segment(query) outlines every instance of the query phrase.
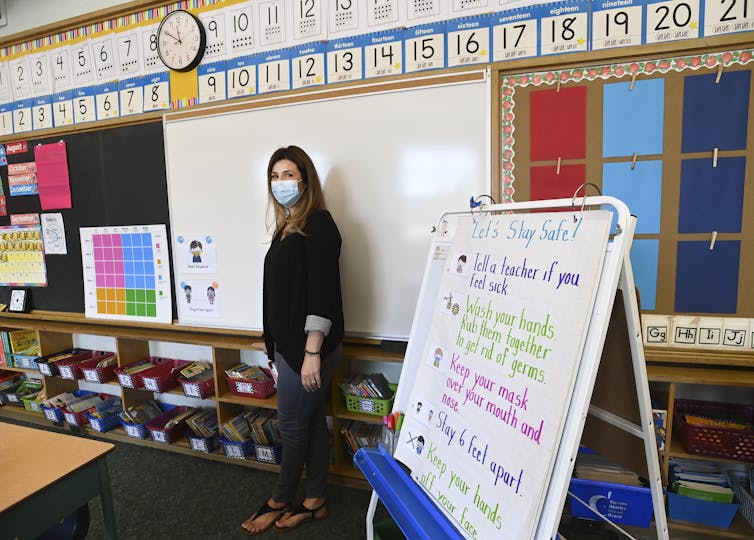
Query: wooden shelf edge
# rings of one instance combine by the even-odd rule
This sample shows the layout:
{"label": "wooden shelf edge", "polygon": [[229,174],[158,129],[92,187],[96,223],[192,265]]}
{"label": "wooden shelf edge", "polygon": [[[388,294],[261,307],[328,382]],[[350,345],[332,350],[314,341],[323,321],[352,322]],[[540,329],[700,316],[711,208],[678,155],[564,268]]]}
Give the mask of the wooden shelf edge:
{"label": "wooden shelf edge", "polygon": [[669,365],[647,364],[647,375],[650,382],[657,382],[695,384],[729,386],[754,386],[754,370],[730,366],[725,366]]}
{"label": "wooden shelf edge", "polygon": [[668,526],[670,530],[690,532],[709,535],[710,538],[751,539],[754,535],[754,530],[740,513],[737,512],[729,529],[722,529],[708,526],[697,523],[668,519]]}
{"label": "wooden shelf edge", "polygon": [[645,359],[648,364],[658,363],[683,364],[706,366],[713,365],[717,366],[754,367],[754,349],[747,351],[727,351],[723,350],[691,348],[644,347]]}

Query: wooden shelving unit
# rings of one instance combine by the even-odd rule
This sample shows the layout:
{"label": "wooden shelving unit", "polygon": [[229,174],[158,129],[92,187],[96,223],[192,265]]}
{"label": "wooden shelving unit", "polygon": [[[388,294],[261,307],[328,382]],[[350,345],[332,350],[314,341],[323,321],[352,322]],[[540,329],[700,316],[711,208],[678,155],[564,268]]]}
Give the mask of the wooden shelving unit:
{"label": "wooden shelving unit", "polygon": [[[663,388],[653,388],[653,396],[667,408],[666,441],[665,448],[659,453],[663,475],[663,482],[667,482],[669,467],[670,457],[699,459],[729,463],[744,463],[736,460],[693,454],[686,451],[680,436],[674,429],[674,406],[678,385],[695,385],[754,388],[754,353],[735,353],[711,350],[654,348],[648,347],[645,351],[648,379],[653,387],[661,384]],[[721,529],[704,526],[700,524],[669,520],[670,532],[682,533],[684,532],[716,538],[748,539],[754,538],[754,530],[740,514],[736,515],[729,529]]]}
{"label": "wooden shelving unit", "polygon": [[[7,328],[20,329],[35,329],[39,331],[42,355],[72,347],[74,333],[115,337],[119,368],[149,357],[149,341],[156,341],[208,346],[212,348],[212,361],[215,374],[215,394],[209,398],[215,402],[218,419],[221,423],[246,407],[277,408],[276,393],[265,400],[239,396],[229,393],[223,370],[241,361],[241,351],[250,349],[261,338],[257,333],[159,324],[133,324],[123,325],[109,321],[91,321],[79,315],[38,312],[29,315],[0,313],[0,325]],[[344,422],[355,420],[379,424],[382,417],[346,411],[344,398],[337,384],[351,369],[352,361],[403,362],[403,353],[383,350],[378,342],[356,340],[344,343],[344,361],[335,374],[329,410],[332,414],[335,462],[330,466],[331,480],[336,483],[360,487],[368,486],[360,471],[353,467],[351,458],[345,450],[340,430]],[[104,434],[88,427],[78,430],[87,435],[109,440],[124,442],[276,472],[280,467],[250,459],[241,460],[226,457],[221,448],[211,453],[205,453],[192,450],[186,438],[167,444],[129,437],[120,426]],[[40,375],[37,370],[3,367],[43,379],[48,396],[78,389],[78,381]],[[0,417],[46,425],[51,424],[42,414],[29,412],[20,407],[4,406],[0,408]],[[105,384],[118,386],[124,406],[154,398],[153,392],[120,387],[116,378]],[[183,396],[181,387],[166,392]]]}

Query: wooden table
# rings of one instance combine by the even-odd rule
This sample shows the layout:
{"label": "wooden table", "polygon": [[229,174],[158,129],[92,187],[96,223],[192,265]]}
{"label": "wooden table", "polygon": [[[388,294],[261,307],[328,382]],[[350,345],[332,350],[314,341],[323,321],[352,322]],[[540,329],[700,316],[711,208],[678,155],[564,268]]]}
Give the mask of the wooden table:
{"label": "wooden table", "polygon": [[101,496],[106,534],[108,539],[116,539],[115,518],[106,459],[106,455],[114,449],[113,444],[9,424],[0,422],[0,540],[13,539],[33,539],[96,496]]}

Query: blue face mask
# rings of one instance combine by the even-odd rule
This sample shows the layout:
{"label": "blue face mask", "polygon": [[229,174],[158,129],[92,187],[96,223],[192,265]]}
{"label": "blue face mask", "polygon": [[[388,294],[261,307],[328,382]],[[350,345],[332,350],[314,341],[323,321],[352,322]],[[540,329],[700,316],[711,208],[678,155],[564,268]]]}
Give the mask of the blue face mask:
{"label": "blue face mask", "polygon": [[288,208],[296,204],[300,197],[302,192],[298,190],[298,184],[302,180],[273,180],[271,183],[271,190],[274,197],[283,207]]}

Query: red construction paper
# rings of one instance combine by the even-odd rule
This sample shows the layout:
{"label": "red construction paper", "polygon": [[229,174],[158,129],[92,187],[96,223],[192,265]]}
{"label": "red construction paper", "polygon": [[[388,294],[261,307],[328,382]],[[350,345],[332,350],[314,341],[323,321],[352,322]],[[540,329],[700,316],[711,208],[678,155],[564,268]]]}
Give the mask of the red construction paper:
{"label": "red construction paper", "polygon": [[563,159],[577,159],[585,157],[586,149],[586,105],[587,89],[583,85],[569,88],[543,90],[532,92],[530,96],[531,102],[531,161],[544,161],[555,160],[559,157]]}
{"label": "red construction paper", "polygon": [[42,210],[63,209],[71,208],[71,199],[68,169],[66,144],[63,140],[58,142],[42,145],[38,145],[34,148],[37,171],[37,176],[40,202]]}
{"label": "red construction paper", "polygon": [[[585,165],[581,164],[577,165],[561,165],[560,170],[560,174],[556,174],[556,166],[543,166],[531,168],[531,200],[542,200],[564,198],[572,198],[576,189],[587,181],[585,178]],[[583,196],[583,191],[579,191],[579,196]],[[594,192],[590,192],[589,195],[594,195]]]}

